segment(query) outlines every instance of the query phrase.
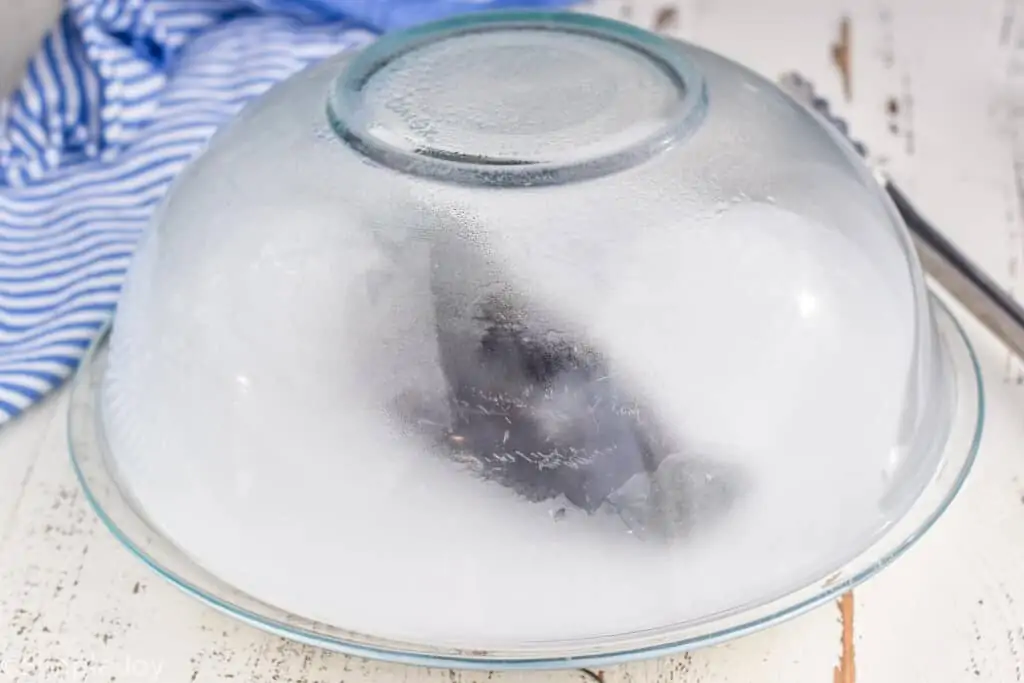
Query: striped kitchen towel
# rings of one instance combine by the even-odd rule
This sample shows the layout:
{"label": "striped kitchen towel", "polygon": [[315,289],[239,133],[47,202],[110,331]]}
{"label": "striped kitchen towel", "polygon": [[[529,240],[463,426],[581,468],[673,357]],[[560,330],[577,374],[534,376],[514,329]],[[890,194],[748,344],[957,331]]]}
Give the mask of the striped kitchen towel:
{"label": "striped kitchen towel", "polygon": [[368,41],[383,32],[459,12],[498,7],[568,5],[565,0],[68,0],[62,18],[45,38],[20,88],[0,105],[0,426],[65,382],[114,310],[126,266],[141,231],[174,175],[200,150],[214,131],[254,96],[315,61]]}

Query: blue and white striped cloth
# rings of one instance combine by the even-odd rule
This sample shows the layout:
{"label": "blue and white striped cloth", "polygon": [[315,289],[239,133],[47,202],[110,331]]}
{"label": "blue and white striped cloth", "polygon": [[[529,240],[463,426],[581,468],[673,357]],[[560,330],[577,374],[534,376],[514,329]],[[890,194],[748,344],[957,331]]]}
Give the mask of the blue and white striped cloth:
{"label": "blue and white striped cloth", "polygon": [[72,374],[89,345],[113,312],[125,270],[141,231],[174,175],[198,152],[217,127],[234,115],[247,101],[307,65],[387,31],[458,12],[501,6],[550,6],[570,4],[562,0],[68,0],[63,16],[43,41],[20,88],[0,106],[0,426],[55,389]]}

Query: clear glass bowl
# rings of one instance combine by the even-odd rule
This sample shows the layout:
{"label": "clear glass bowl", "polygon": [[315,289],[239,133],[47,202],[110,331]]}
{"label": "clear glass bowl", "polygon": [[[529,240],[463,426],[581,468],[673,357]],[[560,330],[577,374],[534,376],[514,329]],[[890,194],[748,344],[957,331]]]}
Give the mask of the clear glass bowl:
{"label": "clear glass bowl", "polygon": [[931,297],[900,216],[848,144],[762,77],[705,50],[584,14],[515,12],[471,15],[384,37],[359,53],[331,58],[274,88],[224,129],[172,186],[136,254],[111,329],[98,341],[76,379],[69,429],[75,464],[89,498],[114,534],[155,570],[207,603],[267,630],[345,652],[406,662],[477,668],[581,666],[663,653],[729,638],[801,612],[876,572],[924,532],[955,496],[975,454],[982,417],[981,383],[969,343],[949,313]]}

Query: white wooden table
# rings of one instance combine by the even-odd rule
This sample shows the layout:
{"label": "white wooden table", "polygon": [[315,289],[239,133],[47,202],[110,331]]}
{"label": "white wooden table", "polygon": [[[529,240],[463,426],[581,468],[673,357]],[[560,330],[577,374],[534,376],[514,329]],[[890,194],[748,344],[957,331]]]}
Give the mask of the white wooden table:
{"label": "white wooden table", "polygon": [[[715,49],[773,77],[797,67],[829,97],[928,215],[1008,288],[1024,289],[1024,72],[1024,49],[1015,52],[1015,41],[1024,38],[1024,0],[674,0],[600,3],[595,10],[652,26]],[[248,682],[528,681],[543,682],[589,680],[580,672],[485,674],[404,668],[333,655],[266,635],[213,613],[155,577],[116,543],[88,509],[70,469],[65,442],[66,393],[61,391],[0,433],[0,681],[92,683],[96,681],[198,683],[235,679]],[[987,384],[988,414],[980,456],[970,480],[946,516],[904,558],[842,601],[743,640],[679,657],[605,670],[603,680],[708,683],[935,683],[1024,681],[1024,371],[973,321],[962,315],[979,353]],[[833,43],[841,41],[843,16],[848,18],[846,69],[837,68]],[[0,16],[0,34],[17,28]],[[28,1],[0,0],[10,6],[30,7]]]}

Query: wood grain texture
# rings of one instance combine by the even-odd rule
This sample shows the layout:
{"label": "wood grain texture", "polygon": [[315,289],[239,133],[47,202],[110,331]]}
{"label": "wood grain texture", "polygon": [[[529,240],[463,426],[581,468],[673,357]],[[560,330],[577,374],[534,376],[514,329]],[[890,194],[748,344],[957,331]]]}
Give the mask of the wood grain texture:
{"label": "wood grain texture", "polygon": [[851,101],[853,97],[852,88],[852,24],[850,18],[845,15],[839,18],[838,36],[831,49],[832,60],[839,73],[844,97],[847,102]]}
{"label": "wood grain texture", "polygon": [[[798,67],[834,105],[926,214],[1011,291],[1024,293],[1024,15],[1020,0],[905,0],[850,2],[835,0],[601,0],[589,9],[703,44],[772,77]],[[269,636],[206,609],[156,577],[114,541],[87,508],[71,471],[65,445],[66,396],[62,391],[0,433],[0,683],[190,682],[372,683],[569,682],[594,680],[583,672],[486,674],[389,666],[336,655]],[[1024,681],[1024,377],[1021,366],[953,304],[977,347],[986,382],[988,419],[977,465],[963,492],[929,534],[904,557],[843,600],[766,631],[715,648],[596,672],[608,683],[659,681],[682,683],[940,683]],[[831,51],[841,17],[848,17],[853,38],[849,55],[850,102]]]}
{"label": "wood grain texture", "polygon": [[856,683],[856,665],[854,635],[854,596],[852,590],[842,595],[838,602],[842,628],[841,649],[838,662],[834,669],[834,683]]}

